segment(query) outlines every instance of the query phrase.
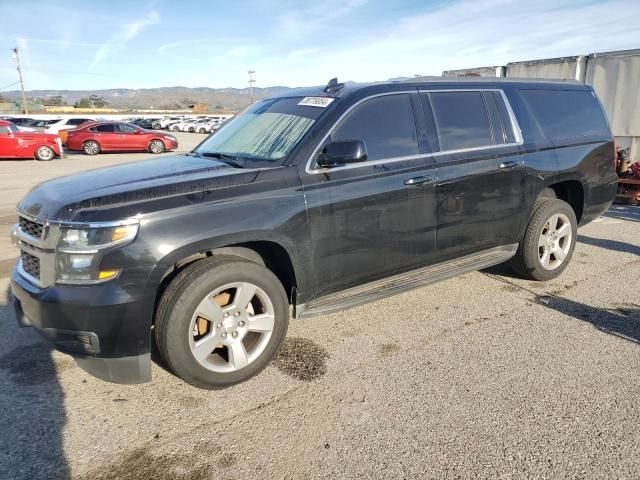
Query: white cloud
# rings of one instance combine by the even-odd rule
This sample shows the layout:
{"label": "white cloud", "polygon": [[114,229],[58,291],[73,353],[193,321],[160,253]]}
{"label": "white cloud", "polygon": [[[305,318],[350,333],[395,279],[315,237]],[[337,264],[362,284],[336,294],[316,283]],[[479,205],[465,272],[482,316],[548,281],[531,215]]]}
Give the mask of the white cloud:
{"label": "white cloud", "polygon": [[92,69],[102,62],[106,58],[111,55],[124,49],[127,43],[137,37],[144,28],[150,25],[160,23],[160,15],[156,12],[152,10],[146,17],[136,21],[124,24],[117,33],[112,36],[106,43],[102,44],[96,53],[94,60],[90,67]]}
{"label": "white cloud", "polygon": [[260,84],[317,85],[336,75],[342,80],[371,81],[415,74],[440,75],[443,70],[468,67],[500,65],[513,61],[569,55],[587,54],[593,52],[637,47],[638,40],[637,27],[629,18],[640,18],[640,2],[610,1],[599,3],[587,3],[579,1],[559,2],[552,0],[540,0],[535,2],[508,0],[458,1],[427,13],[413,15],[400,20],[392,29],[387,26],[362,30],[356,38],[342,38],[340,48],[330,48],[324,45],[322,51],[301,55],[275,56],[265,59],[254,66],[261,72]]}

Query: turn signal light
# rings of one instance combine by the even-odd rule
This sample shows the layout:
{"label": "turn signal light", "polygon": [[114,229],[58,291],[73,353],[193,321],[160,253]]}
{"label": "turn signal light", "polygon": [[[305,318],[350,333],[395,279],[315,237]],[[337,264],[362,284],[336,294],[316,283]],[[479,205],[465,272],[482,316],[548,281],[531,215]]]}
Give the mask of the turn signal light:
{"label": "turn signal light", "polygon": [[99,272],[98,277],[101,280],[105,280],[116,276],[119,272],[119,270],[105,270]]}
{"label": "turn signal light", "polygon": [[130,233],[131,229],[127,226],[122,226],[124,227],[118,227],[114,229],[111,237],[111,241],[114,242],[127,238]]}

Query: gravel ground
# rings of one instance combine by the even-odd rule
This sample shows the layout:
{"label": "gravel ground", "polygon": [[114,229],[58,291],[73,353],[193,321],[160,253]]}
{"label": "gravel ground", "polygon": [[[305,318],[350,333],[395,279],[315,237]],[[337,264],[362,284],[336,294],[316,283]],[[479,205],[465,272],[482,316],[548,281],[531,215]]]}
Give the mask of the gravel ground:
{"label": "gravel ground", "polygon": [[[68,356],[52,351],[31,329],[18,329],[6,301],[7,278],[0,279],[0,464],[0,479],[89,479],[332,478],[640,478],[640,435],[636,432],[640,415],[640,300],[640,208],[614,207],[604,216],[581,230],[572,264],[559,279],[542,284],[515,278],[502,266],[473,273],[344,312],[292,322],[287,342],[272,365],[256,378],[224,391],[204,391],[188,386],[155,364],[152,383],[134,386],[108,384],[83,373]],[[7,259],[15,255],[4,240],[0,252]],[[20,197],[28,187],[11,184],[8,188]],[[60,160],[60,175],[73,169]],[[14,178],[36,178],[22,172]],[[103,159],[90,159],[92,167]]]}

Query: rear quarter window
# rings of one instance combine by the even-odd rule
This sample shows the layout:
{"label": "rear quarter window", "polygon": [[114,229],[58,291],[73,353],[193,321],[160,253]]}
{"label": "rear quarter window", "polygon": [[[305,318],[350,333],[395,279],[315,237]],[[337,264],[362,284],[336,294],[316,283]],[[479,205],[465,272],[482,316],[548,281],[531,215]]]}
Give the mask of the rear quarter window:
{"label": "rear quarter window", "polygon": [[602,109],[592,92],[587,90],[532,90],[520,90],[522,98],[537,121],[545,136],[550,140],[558,140],[594,136],[610,136],[608,125]]}

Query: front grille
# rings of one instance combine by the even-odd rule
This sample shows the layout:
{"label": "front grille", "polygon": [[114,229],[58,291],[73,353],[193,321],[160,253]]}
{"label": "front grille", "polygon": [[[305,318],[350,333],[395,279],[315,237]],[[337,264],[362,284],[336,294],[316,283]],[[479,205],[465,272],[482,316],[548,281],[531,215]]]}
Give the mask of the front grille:
{"label": "front grille", "polygon": [[40,278],[40,259],[24,251],[21,251],[21,257],[22,267],[25,272],[35,278],[39,280]]}
{"label": "front grille", "polygon": [[41,224],[28,219],[24,217],[19,217],[19,223],[20,229],[25,233],[31,236],[39,239],[43,239],[44,235],[44,225]]}

